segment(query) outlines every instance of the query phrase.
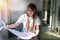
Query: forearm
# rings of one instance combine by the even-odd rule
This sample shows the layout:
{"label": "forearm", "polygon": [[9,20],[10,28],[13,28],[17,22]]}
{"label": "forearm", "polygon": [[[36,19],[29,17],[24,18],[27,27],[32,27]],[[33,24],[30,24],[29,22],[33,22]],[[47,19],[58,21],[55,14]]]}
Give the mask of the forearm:
{"label": "forearm", "polygon": [[38,36],[39,32],[40,32],[39,27],[39,26],[40,25],[36,26],[35,34],[34,37]]}
{"label": "forearm", "polygon": [[39,30],[35,30],[37,31],[33,34],[36,34],[32,37],[37,37],[39,33]]}
{"label": "forearm", "polygon": [[16,24],[7,25],[7,28],[14,28],[18,26],[20,24],[18,23],[14,23]]}
{"label": "forearm", "polygon": [[15,24],[10,24],[12,25],[8,25],[8,28],[15,28],[16,27]]}
{"label": "forearm", "polygon": [[36,34],[35,32],[36,36],[35,34],[36,37],[39,33],[39,30],[36,30]]}

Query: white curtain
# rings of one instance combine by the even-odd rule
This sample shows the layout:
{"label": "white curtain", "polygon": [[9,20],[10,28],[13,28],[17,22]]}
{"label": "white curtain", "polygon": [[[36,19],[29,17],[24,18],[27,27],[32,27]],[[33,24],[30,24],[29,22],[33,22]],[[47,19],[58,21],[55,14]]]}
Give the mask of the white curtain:
{"label": "white curtain", "polygon": [[8,21],[8,8],[7,3],[8,5],[8,0],[0,0],[0,20],[4,20],[4,21],[7,25]]}

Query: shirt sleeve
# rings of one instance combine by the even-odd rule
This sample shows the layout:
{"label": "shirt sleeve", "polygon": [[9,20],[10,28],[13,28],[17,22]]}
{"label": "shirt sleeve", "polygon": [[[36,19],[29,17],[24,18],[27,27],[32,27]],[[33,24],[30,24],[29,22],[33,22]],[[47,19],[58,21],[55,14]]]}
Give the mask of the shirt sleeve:
{"label": "shirt sleeve", "polygon": [[40,22],[40,18],[38,16],[35,21],[35,25],[40,25],[41,23]]}
{"label": "shirt sleeve", "polygon": [[20,16],[16,23],[19,23],[17,22],[22,23],[24,19],[24,15],[23,15],[21,16]]}

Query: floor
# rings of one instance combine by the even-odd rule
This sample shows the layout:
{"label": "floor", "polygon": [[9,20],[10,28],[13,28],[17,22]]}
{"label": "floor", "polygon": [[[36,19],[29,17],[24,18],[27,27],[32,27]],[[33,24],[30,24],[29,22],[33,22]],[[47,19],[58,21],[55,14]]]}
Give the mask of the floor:
{"label": "floor", "polygon": [[[48,28],[44,27],[40,34],[40,35],[39,39],[42,40],[49,40],[47,39],[52,40],[60,40],[60,35],[59,35],[55,32],[51,32],[47,31]],[[2,30],[1,32],[0,30],[0,40],[17,40],[17,39],[12,37],[12,38],[7,39],[8,37],[7,31],[6,30]],[[45,30],[45,29],[46,29],[47,30]]]}

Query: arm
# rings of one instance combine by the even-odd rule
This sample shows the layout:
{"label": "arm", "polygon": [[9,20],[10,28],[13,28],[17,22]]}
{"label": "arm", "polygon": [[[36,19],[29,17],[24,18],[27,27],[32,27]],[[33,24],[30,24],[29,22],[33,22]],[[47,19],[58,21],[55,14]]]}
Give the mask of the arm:
{"label": "arm", "polygon": [[5,27],[9,28],[13,28],[17,27],[20,23],[19,22],[14,24],[8,25]]}
{"label": "arm", "polygon": [[24,18],[24,15],[22,15],[17,21],[15,24],[7,25],[7,28],[15,28],[16,27],[23,22]]}
{"label": "arm", "polygon": [[41,26],[37,25],[36,28],[36,37],[38,35],[40,31],[39,27]]}
{"label": "arm", "polygon": [[40,25],[41,23],[39,18],[38,16],[35,22],[35,36],[34,37],[38,36],[38,35],[40,32]]}
{"label": "arm", "polygon": [[35,34],[33,37],[39,36],[38,35],[40,31],[40,27],[39,29],[40,25],[36,25],[36,29]]}

